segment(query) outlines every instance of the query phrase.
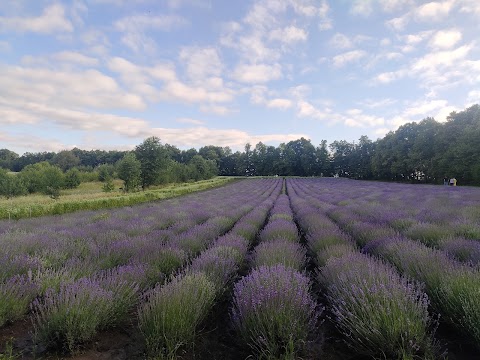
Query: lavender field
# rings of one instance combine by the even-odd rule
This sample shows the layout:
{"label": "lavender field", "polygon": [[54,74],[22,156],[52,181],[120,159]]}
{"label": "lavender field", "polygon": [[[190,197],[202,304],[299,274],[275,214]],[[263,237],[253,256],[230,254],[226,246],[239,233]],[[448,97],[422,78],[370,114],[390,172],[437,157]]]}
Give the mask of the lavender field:
{"label": "lavender field", "polygon": [[0,359],[289,359],[480,359],[480,189],[476,188],[385,183],[326,178],[266,178],[238,181],[223,187],[172,199],[106,211],[80,212],[62,216],[0,222]]}

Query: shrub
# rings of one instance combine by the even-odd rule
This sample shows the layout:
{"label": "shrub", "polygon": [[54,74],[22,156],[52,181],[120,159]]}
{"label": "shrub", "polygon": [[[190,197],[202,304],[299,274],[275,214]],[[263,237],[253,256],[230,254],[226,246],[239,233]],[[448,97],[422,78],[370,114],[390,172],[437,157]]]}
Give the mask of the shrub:
{"label": "shrub", "polygon": [[291,241],[279,239],[281,240],[268,241],[260,243],[254,250],[254,262],[256,267],[264,266],[268,266],[280,264],[294,269],[300,271],[305,268],[306,260],[306,250],[298,243],[292,243]]}
{"label": "shrub", "polygon": [[390,359],[411,359],[418,357],[425,359],[434,359],[434,348],[429,328],[432,324],[428,311],[429,299],[418,284],[398,275],[394,269],[384,263],[359,253],[351,253],[341,257],[328,260],[325,267],[320,270],[318,280],[327,290],[327,297],[331,305],[335,321],[339,330],[343,333],[348,344],[363,354],[374,357],[379,356]]}
{"label": "shrub", "polygon": [[139,326],[145,338],[148,354],[166,356],[173,359],[178,349],[182,346],[187,346],[192,344],[195,338],[197,328],[213,305],[215,297],[215,285],[202,273],[194,273],[183,276],[174,277],[171,282],[162,287],[158,286],[147,295],[145,303],[139,308]]}
{"label": "shrub", "polygon": [[61,285],[59,293],[50,288],[46,293],[43,299],[36,299],[32,304],[35,330],[38,339],[48,347],[60,348],[64,350],[73,351],[79,345],[92,339],[101,327],[108,323],[108,319],[111,314],[111,307],[114,299],[111,292],[105,290],[97,283],[84,278],[70,284]]}
{"label": "shrub", "polygon": [[38,290],[36,285],[25,275],[15,275],[4,283],[0,283],[0,327],[7,323],[18,319],[26,313],[29,305],[36,295]]}
{"label": "shrub", "polygon": [[304,350],[307,342],[315,327],[319,314],[316,303],[310,294],[310,281],[306,276],[293,269],[280,265],[276,265],[271,267],[263,266],[255,270],[235,284],[233,306],[231,316],[234,326],[242,338],[257,354],[258,358],[268,358],[272,359],[285,358],[292,358]]}
{"label": "shrub", "polygon": [[260,235],[261,240],[264,241],[279,239],[284,239],[289,240],[293,242],[299,242],[299,235],[298,230],[294,222],[283,219],[276,219],[268,223],[261,232]]}
{"label": "shrub", "polygon": [[65,174],[65,179],[64,184],[65,188],[69,189],[73,189],[78,187],[79,186],[81,182],[79,170],[75,168],[74,168],[67,170]]}

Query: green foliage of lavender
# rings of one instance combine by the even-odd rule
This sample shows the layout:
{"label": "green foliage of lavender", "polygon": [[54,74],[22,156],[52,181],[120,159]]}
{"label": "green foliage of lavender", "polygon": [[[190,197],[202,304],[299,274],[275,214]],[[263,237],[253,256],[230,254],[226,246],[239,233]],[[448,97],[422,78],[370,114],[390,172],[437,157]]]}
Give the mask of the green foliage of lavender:
{"label": "green foliage of lavender", "polygon": [[36,297],[38,289],[36,285],[25,275],[16,275],[0,284],[0,327],[9,322],[11,322],[20,318],[27,313],[30,302]]}
{"label": "green foliage of lavender", "polygon": [[384,357],[390,359],[435,359],[434,348],[432,341],[433,337],[429,330],[432,323],[428,313],[428,298],[418,285],[398,275],[394,269],[386,264],[359,253],[352,253],[339,258],[330,259],[319,273],[319,281],[326,287],[335,322],[344,335],[349,344],[362,353],[374,357]]}
{"label": "green foliage of lavender", "polygon": [[227,284],[239,268],[239,264],[237,260],[241,259],[240,255],[236,249],[228,246],[220,246],[211,248],[205,251],[199,256],[193,260],[187,271],[189,273],[204,273],[215,286],[217,293],[223,292]]}
{"label": "green foliage of lavender", "polygon": [[453,236],[453,231],[446,227],[430,223],[418,223],[413,225],[407,230],[403,234],[412,239],[417,240],[422,242],[428,246],[434,247],[438,247],[441,240]]}
{"label": "green foliage of lavender", "polygon": [[277,220],[270,221],[263,229],[260,234],[260,237],[262,241],[281,239],[288,240],[292,242],[299,242],[299,235],[298,230],[294,222],[288,220],[282,219],[275,219]]}
{"label": "green foliage of lavender", "polygon": [[309,293],[311,286],[309,278],[295,270],[281,265],[263,266],[255,270],[235,284],[233,306],[231,315],[234,326],[243,340],[254,350],[256,358],[263,359],[294,359],[304,351],[310,336],[314,330],[319,314],[315,301]]}
{"label": "green foliage of lavender", "polygon": [[337,244],[333,244],[329,245],[322,250],[316,253],[316,261],[318,266],[325,266],[328,260],[338,258],[340,258],[344,256],[358,251],[353,244],[349,243],[339,243]]}
{"label": "green foliage of lavender", "polygon": [[256,267],[265,266],[270,266],[280,264],[294,269],[300,271],[305,268],[306,260],[306,249],[302,247],[299,243],[294,243],[288,240],[279,239],[281,240],[268,241],[262,242],[255,248],[253,256],[254,258],[254,263]]}
{"label": "green foliage of lavender", "polygon": [[216,290],[214,285],[204,273],[192,273],[184,276],[174,277],[172,281],[161,287],[155,288],[147,297],[145,301],[140,307],[138,314],[140,329],[145,338],[147,350],[150,355],[173,359],[179,348],[183,346],[188,346],[192,344],[195,338],[198,327],[204,319],[214,303]]}
{"label": "green foliage of lavender", "polygon": [[42,299],[35,299],[32,305],[34,325],[37,339],[47,347],[58,348],[72,352],[80,345],[91,340],[104,325],[108,323],[112,304],[114,300],[112,293],[104,289],[97,283],[87,279],[83,279],[74,283],[61,286],[59,293],[50,288]]}

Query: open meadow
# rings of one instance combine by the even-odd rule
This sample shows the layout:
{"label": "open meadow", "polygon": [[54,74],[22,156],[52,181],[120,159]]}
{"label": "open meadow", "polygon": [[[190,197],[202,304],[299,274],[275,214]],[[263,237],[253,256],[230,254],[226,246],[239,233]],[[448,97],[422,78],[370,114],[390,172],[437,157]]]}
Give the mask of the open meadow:
{"label": "open meadow", "polygon": [[480,357],[480,188],[389,183],[327,178],[276,178],[247,179],[184,196],[111,209],[80,211],[74,213],[0,222],[0,359],[76,359],[212,359],[352,359],[432,359],[474,360]]}

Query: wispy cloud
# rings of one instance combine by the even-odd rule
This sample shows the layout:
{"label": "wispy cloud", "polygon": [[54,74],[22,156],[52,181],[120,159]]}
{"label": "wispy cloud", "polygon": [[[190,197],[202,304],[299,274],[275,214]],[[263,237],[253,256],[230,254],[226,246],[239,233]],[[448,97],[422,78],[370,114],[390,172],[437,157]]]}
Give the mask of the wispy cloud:
{"label": "wispy cloud", "polygon": [[45,34],[50,34],[62,32],[72,32],[74,29],[73,24],[65,17],[65,9],[63,5],[56,3],[58,4],[53,4],[45,8],[41,15],[28,17],[29,16],[21,17],[0,17],[0,32],[12,31],[15,32],[31,32]]}

